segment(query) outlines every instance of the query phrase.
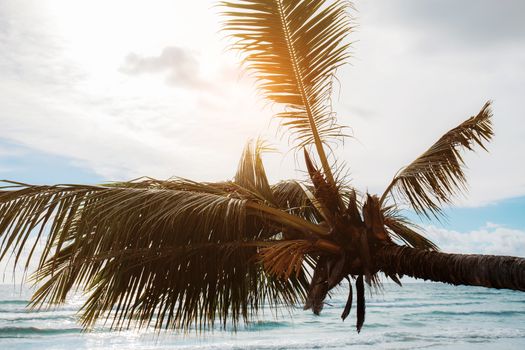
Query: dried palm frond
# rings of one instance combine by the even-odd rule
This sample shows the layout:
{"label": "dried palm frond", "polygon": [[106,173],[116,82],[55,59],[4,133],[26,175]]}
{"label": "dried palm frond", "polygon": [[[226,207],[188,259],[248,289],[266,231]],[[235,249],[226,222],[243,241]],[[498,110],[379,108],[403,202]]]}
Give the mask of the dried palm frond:
{"label": "dried palm frond", "polygon": [[[13,252],[17,264],[31,235],[36,235],[33,246],[28,247],[33,251],[38,243],[44,242],[35,281],[43,284],[33,297],[33,305],[61,303],[75,286],[82,286],[83,291],[91,294],[83,309],[83,321],[86,328],[105,315],[112,318],[114,328],[127,327],[132,319],[139,318],[141,327],[152,324],[158,327],[212,327],[217,319],[223,327],[230,318],[235,326],[240,319],[248,320],[262,303],[291,305],[304,297],[308,282],[304,271],[298,271],[286,281],[277,279],[264,272],[256,257],[262,240],[274,233],[276,226],[287,227],[287,213],[244,199],[204,192],[197,192],[195,183],[192,191],[166,189],[171,183],[162,184],[165,189],[151,188],[152,180],[148,179],[148,184],[123,184],[112,186],[62,185],[52,186],[36,186],[8,183],[9,187],[0,193],[0,259]],[[303,219],[293,216],[296,226],[301,226]],[[202,185],[206,190],[211,185]]]}
{"label": "dried palm frond", "polygon": [[348,286],[349,288],[347,300],[345,306],[341,315],[341,318],[344,322],[350,313],[352,305],[353,298],[353,294],[352,285],[350,280],[348,277]]}
{"label": "dried palm frond", "polygon": [[234,182],[243,188],[249,190],[255,196],[266,203],[276,206],[276,202],[270,185],[266,173],[261,157],[262,152],[272,150],[266,146],[262,140],[259,139],[255,141],[247,143],[240,159],[236,175],[235,174]]}
{"label": "dried palm frond", "polygon": [[437,251],[440,249],[434,243],[416,231],[421,229],[416,225],[412,223],[404,217],[392,206],[383,209],[384,223],[388,233],[394,238],[396,238],[405,244],[411,247],[426,250],[432,250]]}
{"label": "dried palm frond", "polygon": [[245,64],[257,80],[260,88],[268,100],[285,105],[286,111],[276,115],[282,119],[282,125],[289,129],[298,142],[298,148],[314,144],[322,164],[323,170],[329,182],[335,183],[323,145],[325,143],[343,136],[341,129],[336,123],[330,102],[333,77],[336,69],[343,64],[348,56],[346,38],[350,30],[349,18],[347,12],[349,2],[340,0],[328,3],[324,0],[303,1],[299,0],[239,0],[221,2],[225,18],[225,29],[235,41],[233,47],[245,54]]}
{"label": "dried palm frond", "polygon": [[298,277],[303,273],[304,261],[307,254],[316,250],[313,242],[308,240],[285,240],[276,242],[260,250],[259,257],[263,264],[265,271],[271,275],[281,279],[286,280],[294,275]]}
{"label": "dried palm frond", "polygon": [[317,207],[319,211],[325,219],[328,224],[335,225],[335,221],[334,217],[338,212],[344,208],[344,204],[340,195],[339,189],[334,182],[329,182],[317,168],[313,163],[306,149],[304,149],[304,155],[306,167],[313,187],[313,196],[312,203]]}
{"label": "dried palm frond", "polygon": [[356,328],[358,333],[359,333],[364,323],[365,319],[365,311],[366,307],[365,302],[365,289],[363,281],[363,275],[359,275],[356,280],[356,285],[357,307],[357,312]]}
{"label": "dried palm frond", "polygon": [[[104,183],[103,186],[110,187],[148,189],[158,189],[186,191],[222,195],[231,194],[234,192],[239,195],[235,198],[244,198],[244,196],[238,191],[233,190],[235,186],[232,181],[216,182],[198,182],[188,179],[178,177],[174,177],[167,180],[161,180],[149,177],[142,177],[140,178],[128,181]],[[249,195],[244,199],[257,199],[250,195]]]}
{"label": "dried palm frond", "polygon": [[381,198],[382,204],[388,195],[398,196],[407,200],[417,213],[430,217],[430,215],[438,216],[441,212],[441,206],[451,202],[453,196],[465,189],[466,185],[466,180],[464,172],[464,161],[461,154],[462,149],[473,150],[474,145],[478,145],[486,150],[484,143],[490,141],[493,135],[491,120],[492,112],[488,101],[478,114],[468,119],[445,134],[424,153],[397,174],[387,188]]}
{"label": "dried palm frond", "polygon": [[319,223],[321,220],[320,215],[314,204],[308,194],[308,187],[303,185],[297,181],[293,180],[288,180],[284,181],[281,181],[272,186],[273,195],[279,208],[288,212],[291,214],[301,217],[313,223]]}

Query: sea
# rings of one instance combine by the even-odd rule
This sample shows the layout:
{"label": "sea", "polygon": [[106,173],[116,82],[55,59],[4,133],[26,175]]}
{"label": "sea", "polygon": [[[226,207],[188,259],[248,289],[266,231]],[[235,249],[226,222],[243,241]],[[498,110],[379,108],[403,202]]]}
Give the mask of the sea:
{"label": "sea", "polygon": [[255,322],[242,326],[235,332],[231,329],[210,331],[202,333],[192,332],[186,334],[171,330],[159,332],[153,329],[113,331],[102,324],[89,332],[84,332],[77,320],[77,312],[82,303],[82,296],[73,297],[67,304],[51,310],[31,311],[26,306],[32,291],[19,285],[0,285],[0,350],[43,349],[65,349],[69,350],[94,349],[240,349],[468,349],[525,349],[525,293],[505,290],[496,290],[477,287],[453,286],[437,283],[405,283],[402,287],[392,284],[384,284],[382,289],[367,291],[366,322],[359,335],[355,329],[355,304],[345,323],[340,318],[347,296],[347,286],[343,286],[328,299],[321,316],[316,316],[298,306],[289,312],[283,309],[276,312],[266,309]]}

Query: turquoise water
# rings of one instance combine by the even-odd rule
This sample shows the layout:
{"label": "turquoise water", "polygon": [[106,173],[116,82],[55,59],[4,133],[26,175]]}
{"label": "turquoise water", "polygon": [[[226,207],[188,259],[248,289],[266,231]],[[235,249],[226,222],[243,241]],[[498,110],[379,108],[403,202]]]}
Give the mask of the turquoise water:
{"label": "turquoise water", "polygon": [[102,325],[89,333],[83,333],[76,319],[76,311],[81,304],[81,298],[74,299],[69,303],[55,310],[35,312],[25,308],[30,293],[12,285],[0,285],[0,349],[225,349],[345,349],[349,347],[357,349],[525,349],[525,293],[487,289],[475,287],[456,287],[435,283],[412,283],[401,287],[386,283],[382,292],[367,293],[367,309],[365,326],[359,335],[355,330],[355,305],[347,320],[342,322],[340,317],[346,298],[344,287],[329,300],[321,316],[316,316],[297,307],[289,318],[286,312],[276,319],[268,309],[257,322],[243,327],[236,333],[229,331],[216,331],[199,335],[192,333],[186,335],[173,332],[164,332],[159,335],[153,330],[113,332]]}

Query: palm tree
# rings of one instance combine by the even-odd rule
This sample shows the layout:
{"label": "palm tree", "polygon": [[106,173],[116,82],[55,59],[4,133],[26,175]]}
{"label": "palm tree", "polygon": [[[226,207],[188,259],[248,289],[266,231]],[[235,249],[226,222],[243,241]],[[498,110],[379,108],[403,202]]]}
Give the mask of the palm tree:
{"label": "palm tree", "polygon": [[[303,153],[309,181],[286,180],[270,185],[260,156],[268,148],[259,140],[247,143],[233,180],[213,183],[174,178],[164,181],[146,177],[130,181],[97,185],[71,185],[37,186],[5,180],[0,192],[0,259],[11,257],[15,264],[28,264],[33,259],[38,259],[38,267],[31,278],[39,285],[30,302],[33,307],[63,303],[70,292],[81,290],[89,295],[81,311],[81,322],[88,329],[100,318],[110,319],[114,328],[150,326],[187,329],[193,326],[202,329],[250,320],[263,304],[291,306],[301,302],[318,315],[329,291],[344,279],[355,280],[358,332],[363,325],[365,314],[365,284],[378,285],[380,272],[397,283],[402,275],[448,283],[525,290],[525,260],[516,257],[449,254],[443,253],[402,215],[398,203],[408,203],[420,216],[439,217],[443,206],[466,187],[462,151],[484,146],[493,137],[490,103],[486,103],[477,114],[449,131],[411,163],[398,172],[381,196],[358,192],[343,177],[330,146],[344,137],[344,128],[337,124],[330,103],[331,87],[335,72],[348,58],[349,3],[342,0],[237,0],[222,2],[225,29],[234,40],[233,48],[243,53],[245,67],[255,76],[264,97],[283,108],[276,116],[290,133],[296,151]],[[350,312],[353,294],[351,286],[347,304],[342,313],[343,321]]]}

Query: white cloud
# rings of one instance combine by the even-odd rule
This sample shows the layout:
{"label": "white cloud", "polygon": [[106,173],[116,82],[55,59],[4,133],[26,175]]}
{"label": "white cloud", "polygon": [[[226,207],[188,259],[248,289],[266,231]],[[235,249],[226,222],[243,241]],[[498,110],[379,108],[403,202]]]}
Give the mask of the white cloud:
{"label": "white cloud", "polygon": [[177,87],[183,87],[199,89],[206,89],[210,87],[209,83],[202,79],[198,60],[193,53],[187,51],[180,47],[172,46],[164,48],[159,56],[144,56],[134,53],[128,54],[123,65],[120,69],[123,73],[137,75],[150,73],[167,73],[166,82],[171,85]]}
{"label": "white cloud", "polygon": [[449,45],[455,45],[455,48],[461,50],[484,49],[490,46],[515,45],[518,41],[525,42],[525,29],[522,22],[525,5],[521,0],[505,0],[501,1],[487,0],[464,1],[444,0],[427,0],[423,2],[415,0],[399,0],[397,1],[390,1],[376,8],[381,19],[388,25],[401,25],[409,27],[417,27],[422,29],[419,34],[421,39],[429,32],[432,36],[432,40],[425,40],[421,42],[422,46],[434,53],[436,49]]}
{"label": "white cloud", "polygon": [[[465,158],[469,167],[467,173],[471,192],[457,203],[468,206],[481,205],[497,200],[525,194],[525,166],[516,160],[516,152],[525,148],[525,131],[523,120],[522,97],[525,93],[525,69],[523,65],[525,50],[522,37],[509,40],[504,26],[498,28],[499,37],[505,37],[506,45],[496,45],[493,40],[472,50],[471,43],[457,46],[458,35],[465,41],[467,36],[463,31],[470,31],[469,35],[483,38],[483,32],[476,26],[465,26],[461,31],[444,29],[448,22],[439,22],[440,17],[428,10],[415,12],[411,6],[400,6],[409,3],[421,8],[436,6],[438,2],[394,1],[385,4],[373,2],[357,1],[359,26],[353,36],[355,42],[353,63],[339,72],[342,88],[336,109],[346,125],[351,125],[358,142],[350,141],[345,144],[345,156],[350,166],[355,183],[361,188],[368,188],[374,192],[382,191],[397,171],[424,151],[444,133],[478,111],[486,100],[494,99],[494,126],[496,135],[493,142],[488,146],[489,152],[479,151],[475,154],[466,154]],[[454,14],[458,17],[473,16],[463,4],[443,6],[443,11]],[[491,6],[479,8],[474,13],[484,10],[490,14]],[[511,2],[505,2],[508,12],[512,12]],[[432,51],[422,46],[422,42],[436,49]]]}
{"label": "white cloud", "polygon": [[[62,14],[72,16],[67,21],[53,11],[66,11],[69,5],[52,7],[56,0],[43,3],[40,13],[25,5],[6,7],[0,16],[11,19],[12,29],[0,33],[0,48],[9,55],[0,57],[0,106],[3,114],[0,120],[0,137],[39,151],[71,158],[74,163],[88,168],[109,180],[126,179],[144,175],[165,178],[176,175],[201,180],[220,180],[232,177],[245,140],[266,132],[269,119],[262,110],[262,102],[257,97],[250,80],[241,76],[233,55],[222,55],[222,47],[207,44],[206,55],[199,55],[206,38],[191,46],[191,41],[170,42],[163,31],[180,32],[176,24],[185,23],[152,9],[158,16],[143,11],[152,7],[145,2],[135,12],[144,12],[156,24],[143,29],[149,31],[157,26],[157,32],[134,34],[136,23],[124,17],[119,23],[135,35],[128,46],[123,46],[121,41],[116,41],[113,33],[114,23],[99,22],[91,37],[82,31],[81,23],[90,25],[84,29],[90,32],[92,23],[85,23],[86,13],[96,10],[96,2],[79,12],[74,9]],[[170,84],[177,84],[178,90],[164,84],[165,77],[148,74],[140,76],[122,74],[119,70],[128,52],[142,52],[128,62],[135,73],[163,69]],[[210,10],[204,6],[202,17],[212,16]],[[53,16],[46,17],[46,5],[50,5]],[[203,3],[192,5],[196,14]],[[109,31],[106,36],[99,35],[102,27]],[[191,34],[204,39],[198,30]],[[37,28],[32,26],[33,21],[42,24]],[[214,28],[203,27],[210,30],[215,38]],[[159,26],[157,22],[163,20],[164,26]],[[82,43],[88,48],[79,49]],[[74,38],[68,36],[70,32],[75,34]],[[119,27],[119,33],[127,31]],[[151,42],[157,43],[152,50]],[[55,27],[64,27],[58,32]]]}
{"label": "white cloud", "polygon": [[[268,130],[273,107],[265,107],[250,79],[240,76],[237,66],[239,57],[224,50],[228,43],[218,33],[219,19],[211,1],[184,3],[160,0],[155,6],[148,2],[86,2],[81,5],[66,1],[40,1],[38,7],[29,6],[27,1],[14,2],[0,9],[0,49],[7,54],[0,57],[0,137],[46,152],[67,157],[109,179],[124,179],[144,175],[163,177],[178,175],[199,180],[216,180],[232,177],[244,141],[261,134],[272,137],[275,133],[274,125]],[[522,98],[525,94],[524,46],[511,44],[523,41],[521,36],[509,33],[516,25],[498,26],[493,43],[505,36],[504,46],[482,45],[473,50],[447,45],[448,39],[479,37],[485,33],[475,26],[462,26],[440,31],[446,18],[420,5],[417,12],[410,6],[357,1],[359,27],[354,35],[353,66],[340,69],[341,92],[334,98],[341,124],[351,125],[358,141],[350,140],[337,153],[347,161],[355,185],[362,190],[380,192],[398,169],[422,152],[444,132],[478,111],[486,99],[494,99],[496,137],[488,154],[467,155],[471,193],[461,205],[478,205],[496,200],[525,194],[525,166],[516,160],[516,150],[525,149],[525,131],[523,127]],[[283,160],[273,154],[267,163],[272,180],[295,176],[293,157],[289,156]],[[119,71],[129,52],[136,53],[128,58],[128,71],[140,72],[160,70],[158,74],[125,75]],[[98,6],[106,8],[95,27],[90,17],[100,13]],[[437,30],[440,45],[429,51],[421,42],[432,46]],[[448,11],[466,11],[464,4],[446,6]],[[177,82],[177,90],[165,85],[166,74],[170,82]],[[486,17],[487,5],[475,11],[484,11],[475,22]],[[382,6],[397,10],[388,12]],[[199,88],[210,85],[212,89]]]}
{"label": "white cloud", "polygon": [[525,231],[516,229],[511,229],[501,225],[488,222],[485,226],[473,231],[462,232],[440,228],[433,226],[426,227],[426,236],[438,245],[442,251],[451,253],[478,254],[503,255],[525,257]]}

